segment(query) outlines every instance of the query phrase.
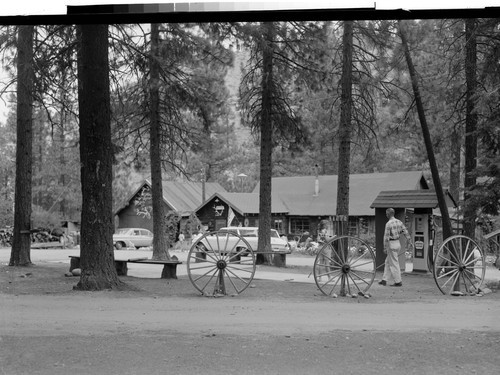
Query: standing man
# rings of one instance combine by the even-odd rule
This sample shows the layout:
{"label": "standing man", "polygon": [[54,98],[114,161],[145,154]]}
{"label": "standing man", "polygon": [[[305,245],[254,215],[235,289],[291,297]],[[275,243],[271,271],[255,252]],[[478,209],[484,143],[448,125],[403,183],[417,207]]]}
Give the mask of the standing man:
{"label": "standing man", "polygon": [[386,215],[389,220],[385,226],[384,241],[384,253],[387,254],[385,261],[385,267],[382,279],[379,284],[384,286],[387,285],[387,281],[392,277],[395,283],[390,286],[401,287],[402,285],[401,274],[398,260],[400,249],[401,251],[400,235],[404,234],[407,239],[407,246],[413,246],[408,231],[402,222],[394,217],[395,213],[394,208],[388,208],[386,211]]}

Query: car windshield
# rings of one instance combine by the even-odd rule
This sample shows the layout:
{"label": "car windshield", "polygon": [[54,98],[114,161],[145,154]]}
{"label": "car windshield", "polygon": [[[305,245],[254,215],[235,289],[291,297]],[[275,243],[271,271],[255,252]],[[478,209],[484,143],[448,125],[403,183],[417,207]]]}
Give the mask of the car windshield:
{"label": "car windshield", "polygon": [[272,229],[271,232],[271,237],[278,238],[280,238],[279,233],[275,230]]}
{"label": "car windshield", "polygon": [[120,228],[122,229],[117,229],[116,233],[114,234],[128,234],[126,233],[130,230],[127,228]]}
{"label": "car windshield", "polygon": [[240,228],[240,235],[244,237],[257,237],[257,235],[256,231],[252,229],[253,230],[241,230]]}

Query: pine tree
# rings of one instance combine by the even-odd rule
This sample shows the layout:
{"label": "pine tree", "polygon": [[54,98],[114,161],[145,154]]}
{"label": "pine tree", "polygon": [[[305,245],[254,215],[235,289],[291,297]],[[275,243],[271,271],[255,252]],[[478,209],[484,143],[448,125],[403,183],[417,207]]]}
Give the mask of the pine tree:
{"label": "pine tree", "polygon": [[17,89],[17,136],[16,159],[15,203],[14,216],[14,230],[11,256],[9,266],[31,266],[30,252],[31,242],[30,232],[31,224],[32,173],[33,107],[33,92],[34,80],[33,57],[33,42],[34,26],[19,26],[18,33],[18,48],[17,71],[18,78]]}
{"label": "pine tree", "polygon": [[110,90],[108,50],[108,25],[80,25],[78,29],[78,71],[79,93],[80,141],[81,174],[82,184],[82,199],[80,264],[82,269],[80,280],[75,289],[84,290],[98,290],[116,288],[120,288],[122,283],[119,279],[115,267],[112,236],[114,229],[112,205],[112,171],[113,151],[111,141],[110,106]]}

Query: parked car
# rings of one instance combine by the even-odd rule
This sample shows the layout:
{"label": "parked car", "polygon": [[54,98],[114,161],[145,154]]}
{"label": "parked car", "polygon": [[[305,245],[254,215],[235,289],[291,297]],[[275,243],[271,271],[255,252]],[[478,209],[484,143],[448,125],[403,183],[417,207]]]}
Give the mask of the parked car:
{"label": "parked car", "polygon": [[[249,244],[253,251],[258,252],[258,227],[224,227],[218,231],[224,232],[226,231],[235,233],[244,238]],[[280,237],[278,232],[274,229],[271,229],[271,251],[290,251],[290,247],[287,241]],[[199,236],[193,239],[193,244],[198,240]],[[209,235],[205,240],[210,242],[211,238]],[[230,248],[233,246],[229,243],[226,247]],[[237,251],[241,251],[240,247],[239,245]],[[242,255],[248,255],[248,251],[247,253],[242,253]],[[216,246],[214,242],[211,246]],[[236,237],[234,239],[236,242]]]}
{"label": "parked car", "polygon": [[118,228],[113,236],[113,244],[117,250],[121,249],[125,247],[135,247],[135,248],[152,246],[153,238],[153,233],[147,229],[139,228]]}

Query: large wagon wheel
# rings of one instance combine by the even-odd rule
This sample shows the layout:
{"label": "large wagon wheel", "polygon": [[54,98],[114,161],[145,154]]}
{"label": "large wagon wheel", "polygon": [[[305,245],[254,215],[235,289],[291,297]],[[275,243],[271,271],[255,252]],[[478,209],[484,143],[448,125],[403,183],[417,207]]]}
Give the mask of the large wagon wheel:
{"label": "large wagon wheel", "polygon": [[219,231],[207,233],[202,236],[194,243],[189,252],[187,262],[187,269],[189,278],[194,287],[205,296],[221,296],[229,294],[238,294],[244,291],[250,284],[253,279],[256,267],[255,262],[255,255],[250,245],[244,238],[233,232]]}
{"label": "large wagon wheel", "polygon": [[465,293],[474,294],[478,292],[484,280],[486,267],[486,262],[485,255],[477,243],[468,237],[461,235],[455,235],[445,240],[435,255],[433,267],[433,276],[438,287],[443,294],[461,294]]}
{"label": "large wagon wheel", "polygon": [[376,272],[375,256],[373,251],[367,243],[357,237],[347,236],[339,236],[325,243],[320,249],[315,259],[313,271],[316,284],[323,294],[334,297],[336,296],[363,295],[367,292],[374,280]]}

